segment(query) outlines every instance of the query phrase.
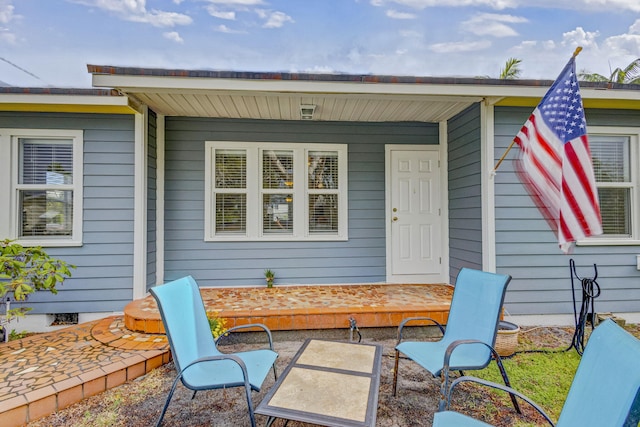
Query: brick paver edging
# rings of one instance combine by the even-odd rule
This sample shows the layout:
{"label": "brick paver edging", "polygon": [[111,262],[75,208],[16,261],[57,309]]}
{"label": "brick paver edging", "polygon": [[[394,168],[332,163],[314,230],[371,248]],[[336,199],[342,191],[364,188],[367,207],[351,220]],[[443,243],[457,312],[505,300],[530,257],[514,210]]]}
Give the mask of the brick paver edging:
{"label": "brick paver edging", "polygon": [[[94,333],[123,322],[121,317],[103,319],[49,333],[39,334],[19,340],[0,345],[0,417],[3,427],[17,427],[67,407],[72,404],[141,376],[170,361],[170,353],[165,339],[164,343],[154,342],[156,337],[147,341],[136,341],[141,336],[133,334],[125,339],[128,331],[121,329],[119,338],[117,328],[109,329],[111,335],[102,332],[98,336],[114,338],[111,342],[104,343],[95,338]],[[124,347],[116,347],[109,345],[120,342]]]}

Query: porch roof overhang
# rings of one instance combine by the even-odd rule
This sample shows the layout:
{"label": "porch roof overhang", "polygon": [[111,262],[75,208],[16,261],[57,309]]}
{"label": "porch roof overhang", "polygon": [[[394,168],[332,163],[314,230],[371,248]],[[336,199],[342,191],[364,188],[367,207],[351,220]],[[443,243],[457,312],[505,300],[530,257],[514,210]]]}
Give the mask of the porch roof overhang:
{"label": "porch roof overhang", "polygon": [[80,89],[44,88],[0,87],[0,111],[41,112],[93,113],[120,114],[134,114],[139,108],[129,98],[114,90],[108,89]]}
{"label": "porch roof overhang", "polygon": [[[159,113],[168,116],[204,117],[250,119],[300,120],[300,105],[310,104],[315,106],[313,120],[325,121],[398,122],[439,122],[447,120],[474,104],[482,101],[499,106],[520,106],[535,107],[553,82],[546,80],[511,80],[476,78],[391,76],[368,75],[242,72],[199,70],[179,70],[88,65],[94,87],[112,88]],[[624,85],[604,83],[581,83],[581,92],[585,108],[640,109],[640,85]]]}

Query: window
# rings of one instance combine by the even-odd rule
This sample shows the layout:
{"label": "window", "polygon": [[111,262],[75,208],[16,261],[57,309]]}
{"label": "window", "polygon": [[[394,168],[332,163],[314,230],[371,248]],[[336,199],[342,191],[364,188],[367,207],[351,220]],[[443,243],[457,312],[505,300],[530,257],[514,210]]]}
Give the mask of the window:
{"label": "window", "polygon": [[640,129],[601,128],[597,127],[589,130],[589,141],[599,198],[603,229],[603,235],[595,237],[589,240],[598,243],[622,243],[636,244],[640,237],[640,221],[639,174],[640,162],[638,148]]}
{"label": "window", "polygon": [[3,234],[25,245],[60,246],[81,244],[82,210],[82,131],[8,130],[0,130],[0,139],[2,150],[10,150],[7,181],[11,183],[7,199],[10,201],[10,210]]}
{"label": "window", "polygon": [[347,240],[347,147],[342,144],[304,144],[221,142],[206,142],[205,240]]}

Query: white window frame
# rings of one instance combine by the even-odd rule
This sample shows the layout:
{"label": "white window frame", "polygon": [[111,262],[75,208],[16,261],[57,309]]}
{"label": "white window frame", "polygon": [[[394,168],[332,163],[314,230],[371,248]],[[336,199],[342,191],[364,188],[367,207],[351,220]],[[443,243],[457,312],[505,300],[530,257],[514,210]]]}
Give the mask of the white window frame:
{"label": "white window frame", "polygon": [[[630,209],[631,235],[627,237],[616,237],[603,235],[599,236],[593,236],[576,243],[581,246],[597,246],[612,245],[610,246],[640,245],[640,128],[634,127],[589,126],[588,131],[588,136],[624,136],[629,137],[630,147],[629,157],[630,165],[630,186],[624,185],[624,188],[630,188]],[[607,188],[612,184],[606,184]],[[601,186],[596,183],[599,188]]]}
{"label": "white window frame", "polygon": [[[11,239],[24,246],[62,247],[82,245],[83,228],[83,130],[31,129],[0,129],[0,176],[3,182],[8,184],[0,186],[0,197],[9,202],[8,208],[0,216],[0,237]],[[73,182],[69,184],[58,185],[56,188],[73,191],[73,213],[72,232],[71,236],[49,236],[19,237],[19,190],[27,188],[18,184],[19,164],[20,159],[19,150],[19,140],[28,138],[54,140],[71,140],[73,156]]]}
{"label": "white window frame", "polygon": [[[214,141],[205,141],[205,204],[204,215],[205,241],[341,241],[348,240],[348,201],[347,196],[348,188],[347,175],[348,171],[347,144],[307,144],[260,142]],[[236,234],[216,233],[214,185],[215,175],[215,149],[239,149],[246,150],[247,156],[247,190],[247,213],[245,234]],[[261,153],[265,150],[286,150],[293,151],[294,165],[293,206],[293,234],[278,234],[262,233],[262,197],[269,190],[263,190],[261,185],[262,175],[262,166]],[[308,189],[307,156],[308,151],[334,151],[338,152],[338,233],[309,233],[309,210],[307,204],[307,195],[313,192]]]}

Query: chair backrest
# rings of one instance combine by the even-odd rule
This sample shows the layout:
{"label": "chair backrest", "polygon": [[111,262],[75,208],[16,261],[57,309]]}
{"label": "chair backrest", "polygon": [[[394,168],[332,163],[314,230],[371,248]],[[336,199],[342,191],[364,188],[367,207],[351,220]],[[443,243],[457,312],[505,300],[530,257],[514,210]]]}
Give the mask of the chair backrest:
{"label": "chair backrest", "polygon": [[[461,339],[477,339],[493,346],[495,342],[498,325],[507,287],[512,277],[510,276],[466,268],[462,268],[457,276],[445,333],[443,340],[447,343]],[[480,353],[482,359],[489,363],[490,359],[489,349],[483,346],[462,346],[458,351],[466,352],[471,351]]]}
{"label": "chair backrest", "polygon": [[215,345],[198,285],[190,275],[165,284],[153,287],[150,292],[157,302],[176,368],[179,372],[191,362],[201,357],[220,354]]}
{"label": "chair backrest", "polygon": [[[590,336],[556,427],[579,426],[583,427],[620,426],[638,426],[640,407],[640,341],[627,332],[613,321],[609,319],[599,325]],[[630,411],[635,414],[630,416]]]}

